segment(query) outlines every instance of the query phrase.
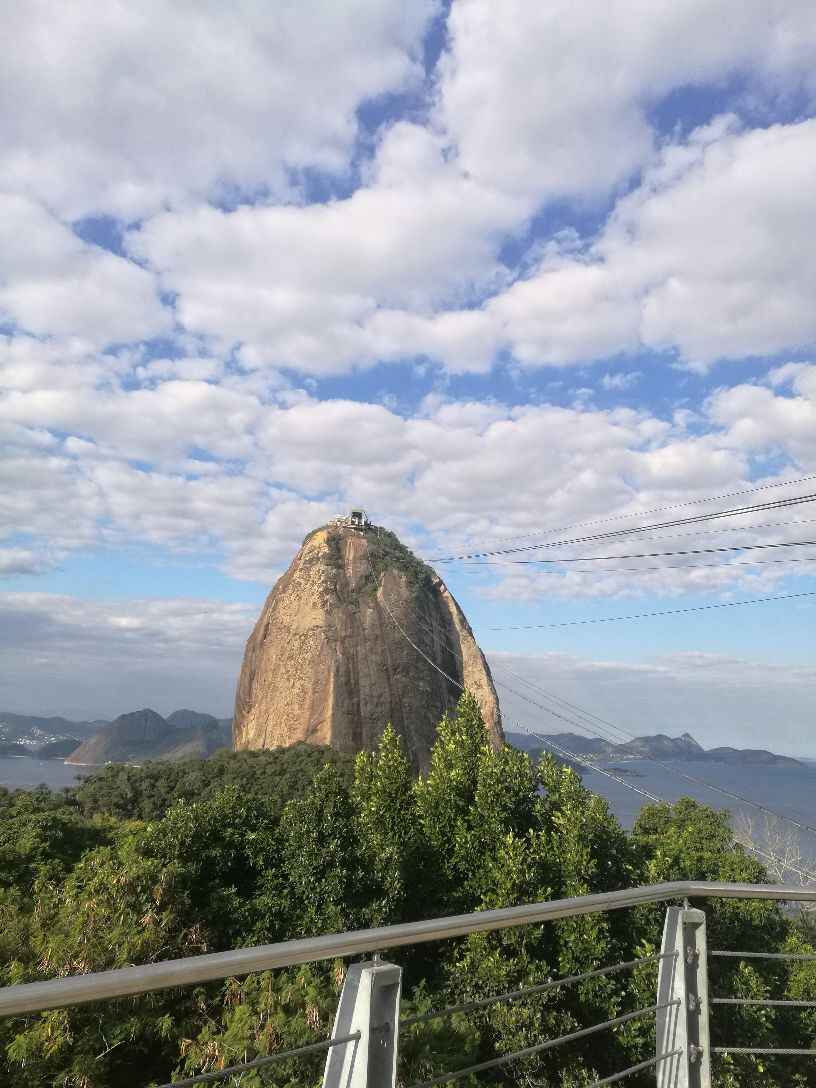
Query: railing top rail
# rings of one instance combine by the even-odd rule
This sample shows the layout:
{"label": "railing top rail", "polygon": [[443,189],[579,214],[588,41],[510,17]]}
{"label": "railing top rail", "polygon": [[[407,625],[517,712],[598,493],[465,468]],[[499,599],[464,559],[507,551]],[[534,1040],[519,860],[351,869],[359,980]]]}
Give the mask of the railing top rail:
{"label": "railing top rail", "polygon": [[677,881],[590,895],[428,920],[237,949],[229,951],[7,987],[0,990],[0,1017],[4,1017],[211,981],[266,970],[462,936],[472,933],[539,923],[609,910],[621,909],[681,898],[711,897],[816,902],[816,890],[784,885],[731,884],[724,882]]}

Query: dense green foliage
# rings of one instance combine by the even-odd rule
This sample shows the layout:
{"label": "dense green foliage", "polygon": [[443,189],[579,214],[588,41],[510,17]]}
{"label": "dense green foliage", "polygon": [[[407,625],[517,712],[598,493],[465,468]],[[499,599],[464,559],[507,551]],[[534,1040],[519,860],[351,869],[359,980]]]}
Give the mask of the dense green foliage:
{"label": "dense green foliage", "polygon": [[327,533],[326,542],[327,547],[326,560],[327,564],[332,568],[338,570],[343,568],[343,561],[339,535],[336,531]]}
{"label": "dense green foliage", "polygon": [[[221,754],[206,760],[128,768],[111,767],[64,794],[0,792],[0,960],[4,984],[325,933],[593,892],[678,877],[762,881],[764,870],[733,843],[726,817],[692,801],[644,808],[631,835],[620,828],[602,799],[586,790],[574,771],[512,749],[492,750],[474,700],[465,694],[455,717],[442,720],[427,777],[414,782],[396,732],[387,730],[377,751],[353,760],[319,748]],[[8,1081],[24,1088],[123,1088],[207,1071],[313,1041],[328,1032],[344,974],[337,961],[12,1020],[0,1024]],[[653,907],[586,916],[394,951],[404,971],[404,1016],[647,955],[660,939],[663,909]],[[411,1027],[401,1038],[402,1077],[407,1085],[654,1003],[654,964],[626,976],[605,977]],[[488,1075],[489,1083],[576,1088],[653,1054],[653,1035],[647,1017],[502,1067]],[[773,904],[732,901],[707,904],[710,943],[718,948],[810,950],[802,930]],[[712,972],[712,988],[719,994],[816,997],[815,967],[730,962]],[[808,1046],[816,1042],[816,1016],[751,1008],[715,1015],[718,1037]],[[717,1085],[798,1085],[796,1061],[719,1060]],[[296,1087],[319,1084],[322,1062],[317,1058],[244,1075],[240,1084]],[[645,1087],[650,1075],[626,1082]]]}
{"label": "dense green foliage", "polygon": [[299,743],[290,748],[267,751],[246,750],[233,753],[221,751],[206,759],[194,758],[175,762],[150,761],[138,766],[111,764],[85,780],[76,790],[68,792],[85,815],[106,814],[122,819],[159,820],[177,800],[202,802],[226,787],[267,799],[279,812],[291,798],[299,796],[307,790],[317,772],[326,764],[332,764],[344,780],[350,783],[354,773],[354,758],[329,748]]}
{"label": "dense green foliage", "polygon": [[405,576],[407,584],[417,590],[421,586],[429,586],[434,573],[432,569],[420,560],[407,548],[400,541],[395,534],[382,527],[373,527],[366,534],[369,563],[371,567],[371,574],[366,584],[370,593],[375,594],[381,582],[381,575],[387,570],[397,570]]}

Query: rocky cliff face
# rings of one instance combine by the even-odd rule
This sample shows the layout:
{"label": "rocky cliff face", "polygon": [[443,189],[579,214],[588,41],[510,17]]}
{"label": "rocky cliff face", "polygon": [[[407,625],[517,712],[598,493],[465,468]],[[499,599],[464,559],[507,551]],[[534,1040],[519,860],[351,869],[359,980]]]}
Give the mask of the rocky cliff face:
{"label": "rocky cliff face", "polygon": [[233,735],[234,748],[269,748],[304,741],[348,751],[372,749],[389,721],[401,735],[405,750],[415,770],[425,769],[439,719],[454,709],[463,685],[471,691],[480,705],[491,742],[501,745],[503,736],[497,698],[487,663],[461,610],[441,580],[386,531],[325,528],[312,533],[268,597],[246,649],[236,695]]}

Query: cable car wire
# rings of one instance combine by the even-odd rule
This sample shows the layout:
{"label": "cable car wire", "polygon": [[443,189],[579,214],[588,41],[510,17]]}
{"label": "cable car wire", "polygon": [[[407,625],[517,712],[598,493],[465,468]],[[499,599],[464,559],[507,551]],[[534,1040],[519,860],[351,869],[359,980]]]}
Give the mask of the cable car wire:
{"label": "cable car wire", "polygon": [[[736,794],[683,771],[655,757],[645,757],[648,761],[731,800],[744,804],[778,820],[789,824],[799,830],[816,834],[816,827],[783,815],[760,803]],[[537,707],[548,714],[584,730],[631,755],[621,742],[604,736],[586,722],[576,722],[551,708],[543,705],[500,681],[496,683],[517,697]],[[452,677],[439,666],[413,641],[393,614],[383,593],[381,600],[389,616],[403,637],[422,658],[436,671],[461,691],[465,690],[464,685]],[[589,713],[563,699],[552,695],[523,677],[518,676],[497,662],[502,671],[552,699],[573,708],[584,720]],[[620,727],[605,723],[610,728],[636,739],[635,735]],[[377,579],[371,559],[367,555],[372,575]],[[593,714],[593,718],[600,722],[605,721]],[[623,785],[631,785],[618,779]],[[670,804],[661,798],[662,803]]]}
{"label": "cable car wire", "polygon": [[816,591],[803,591],[805,592],[738,601],[724,602],[673,609],[617,616],[579,619],[552,623],[498,627],[485,627],[486,631],[513,631],[545,629],[633,620],[682,614],[780,601],[816,596]]}
{"label": "cable car wire", "polygon": [[[760,803],[741,796],[682,770],[669,763],[654,756],[642,756],[641,758],[685,779],[693,782],[741,804],[745,804],[805,831],[816,834],[816,827],[783,815]],[[497,685],[502,687],[554,717],[574,725],[622,750],[630,757],[632,753],[619,741],[604,735],[585,721],[578,723],[562,714],[537,702],[500,681],[496,681]],[[558,698],[525,678],[513,673],[500,663],[495,663],[501,671],[527,685],[545,696],[570,707],[578,712],[580,717],[584,718],[589,715],[608,727],[614,729],[634,740],[639,739],[620,726],[613,725],[565,700]]]}
{"label": "cable car wire", "polygon": [[[624,572],[629,573],[652,572],[666,570],[718,569],[728,571],[736,567],[775,565],[789,563],[806,563],[816,561],[816,557],[789,557],[776,559],[736,561],[724,563],[686,563],[631,567],[609,567],[596,570],[570,570],[538,569],[535,575],[554,575],[561,576],[572,573],[590,573],[597,576],[603,574]],[[474,575],[482,573],[483,568],[497,566],[526,566],[530,564],[512,561],[474,562],[471,567],[463,566],[458,573]]]}
{"label": "cable car wire", "polygon": [[786,486],[794,486],[816,480],[816,473],[791,480],[776,481],[772,483],[755,486],[747,489],[689,500],[656,508],[639,511],[634,511],[586,521],[556,528],[532,531],[499,538],[492,538],[485,543],[501,543],[538,536],[571,531],[575,529],[600,525],[631,518],[650,516],[704,503],[740,497],[749,494]]}
{"label": "cable car wire", "polygon": [[[816,540],[806,540],[804,541],[774,542],[691,549],[682,549],[660,552],[626,553],[614,555],[592,556],[572,556],[543,559],[517,560],[505,560],[500,565],[551,565],[567,563],[612,561],[622,559],[652,558],[725,553],[786,548],[810,547],[816,545]],[[468,560],[471,566],[485,566],[496,565],[489,560]]]}
{"label": "cable car wire", "polygon": [[816,492],[806,495],[724,510],[705,513],[686,518],[674,519],[597,534],[588,535],[508,548],[479,551],[456,556],[438,557],[427,562],[456,562],[464,560],[478,559],[498,555],[507,555],[568,545],[590,543],[599,540],[608,540],[659,529],[696,524],[775,509],[783,509],[816,501]]}

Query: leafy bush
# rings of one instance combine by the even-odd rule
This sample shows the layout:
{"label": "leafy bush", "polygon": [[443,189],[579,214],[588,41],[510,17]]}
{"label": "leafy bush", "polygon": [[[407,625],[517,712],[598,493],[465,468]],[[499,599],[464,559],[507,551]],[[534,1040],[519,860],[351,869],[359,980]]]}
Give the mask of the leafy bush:
{"label": "leafy bush", "polygon": [[[692,801],[644,809],[631,835],[621,829],[604,800],[586,790],[574,770],[507,748],[490,747],[475,700],[465,693],[454,716],[441,721],[428,775],[415,782],[395,731],[387,728],[376,751],[351,758],[307,746],[132,768],[109,768],[59,797],[0,795],[0,856],[8,886],[0,892],[0,952],[4,984],[325,933],[584,894],[683,876],[761,881],[763,868],[734,846],[726,817]],[[328,962],[6,1021],[0,1024],[8,1081],[24,1088],[46,1085],[111,1088],[133,1083],[133,1068],[145,1083],[210,1071],[326,1037],[343,979],[343,964]],[[652,952],[662,927],[662,908],[647,907],[514,928],[400,950],[406,1007],[421,1013]],[[630,988],[606,977],[414,1026],[404,1039],[402,1072],[410,1084],[653,1003],[655,972],[652,964],[634,971]],[[637,1020],[616,1032],[587,1037],[580,1046],[544,1052],[494,1070],[491,1084],[576,1087],[649,1057],[655,1044],[649,1022]],[[773,904],[733,901],[708,903],[710,940],[720,947],[813,950],[800,929]],[[730,961],[711,975],[721,994],[816,997],[816,971],[805,960],[792,968]],[[747,1008],[714,1025],[733,1042],[746,1037],[807,1047],[816,1029],[816,1018]],[[717,1062],[718,1088],[759,1083],[775,1088],[799,1083],[800,1066],[737,1056]],[[320,1062],[276,1065],[241,1082],[302,1088],[318,1083]],[[644,1072],[627,1082],[642,1088],[654,1079]]]}

